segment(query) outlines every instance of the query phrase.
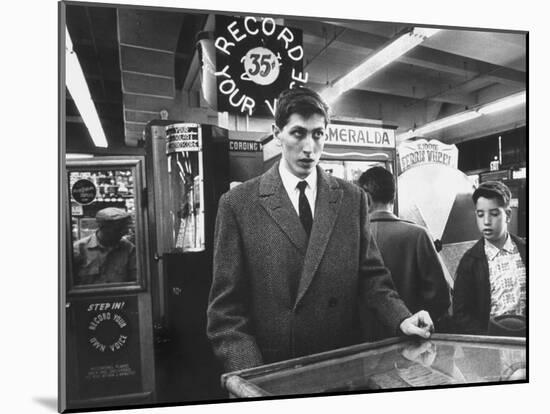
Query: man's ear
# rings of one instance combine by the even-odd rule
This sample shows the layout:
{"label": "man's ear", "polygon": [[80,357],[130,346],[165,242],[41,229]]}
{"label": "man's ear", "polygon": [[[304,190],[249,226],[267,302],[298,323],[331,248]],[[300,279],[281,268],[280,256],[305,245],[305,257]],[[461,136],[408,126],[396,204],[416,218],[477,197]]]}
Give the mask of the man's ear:
{"label": "man's ear", "polygon": [[371,205],[372,207],[373,201],[371,194],[367,191],[365,189],[366,197],[367,195],[368,204],[369,208]]}
{"label": "man's ear", "polygon": [[281,132],[279,128],[274,124],[272,124],[272,132],[274,139],[275,139],[278,146],[281,146],[281,144],[279,136],[280,132]]}
{"label": "man's ear", "polygon": [[510,207],[506,207],[508,208],[505,208],[506,220],[507,223],[509,223],[511,219],[511,217],[512,209]]}

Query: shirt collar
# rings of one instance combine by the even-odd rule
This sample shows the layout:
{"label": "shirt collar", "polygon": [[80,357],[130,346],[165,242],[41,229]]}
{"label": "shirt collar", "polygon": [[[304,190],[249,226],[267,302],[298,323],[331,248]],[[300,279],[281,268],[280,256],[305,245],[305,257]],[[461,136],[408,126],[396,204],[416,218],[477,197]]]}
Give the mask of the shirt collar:
{"label": "shirt collar", "polygon": [[508,232],[506,240],[504,244],[500,249],[493,244],[485,240],[484,243],[484,247],[485,253],[488,259],[488,260],[492,260],[502,251],[508,253],[515,253],[516,249],[515,245]]}
{"label": "shirt collar", "polygon": [[505,243],[501,249],[509,253],[515,253],[516,249],[515,243],[513,241],[509,234],[508,232],[506,243],[505,241]]}
{"label": "shirt collar", "polygon": [[383,210],[377,210],[370,213],[369,216],[371,220],[388,220],[390,219],[394,220],[398,220],[400,219],[391,212]]}
{"label": "shirt collar", "polygon": [[92,233],[88,241],[88,248],[99,248],[103,246],[100,244],[96,234],[96,232]]}
{"label": "shirt collar", "polygon": [[[297,184],[303,180],[297,177],[287,169],[285,164],[282,160],[279,164],[279,172],[284,186],[287,192],[291,193],[297,189]],[[308,184],[309,188],[314,191],[317,187],[317,180],[318,176],[317,172],[317,168],[314,168],[312,172],[305,180]]]}

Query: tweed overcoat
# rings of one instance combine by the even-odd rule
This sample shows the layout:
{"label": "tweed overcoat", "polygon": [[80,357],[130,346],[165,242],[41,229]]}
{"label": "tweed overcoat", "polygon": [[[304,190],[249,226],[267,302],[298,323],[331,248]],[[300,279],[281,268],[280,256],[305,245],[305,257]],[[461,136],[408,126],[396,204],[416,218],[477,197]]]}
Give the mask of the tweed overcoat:
{"label": "tweed overcoat", "polygon": [[[454,285],[453,300],[453,319],[456,333],[486,335],[488,331],[491,305],[490,280],[489,269],[484,248],[484,239],[482,238],[464,254],[460,261],[456,274]],[[527,269],[526,252],[526,244],[521,238],[509,233],[517,247],[521,258]]]}
{"label": "tweed overcoat", "polygon": [[[437,320],[446,315],[450,305],[450,290],[446,280],[432,240],[425,228],[408,221],[402,219],[387,211],[376,211],[369,214],[371,232],[376,241],[385,264],[391,272],[393,282],[399,294],[411,312],[415,313],[421,310],[428,311],[437,328]],[[367,338],[374,340],[393,335],[390,331],[385,333],[383,327],[378,324],[372,315],[365,325],[368,330]]]}
{"label": "tweed overcoat", "polygon": [[[410,313],[394,289],[390,274],[384,265],[377,247],[369,231],[366,197],[359,187],[327,175],[318,166],[318,185],[314,219],[309,241],[279,175],[277,163],[269,171],[232,189],[220,198],[215,228],[213,278],[209,299],[207,333],[216,355],[222,362],[227,372],[324,351],[360,342],[359,315],[359,301],[375,310],[378,317],[396,333],[402,320],[408,317]],[[292,292],[291,286],[297,286],[296,292]]]}

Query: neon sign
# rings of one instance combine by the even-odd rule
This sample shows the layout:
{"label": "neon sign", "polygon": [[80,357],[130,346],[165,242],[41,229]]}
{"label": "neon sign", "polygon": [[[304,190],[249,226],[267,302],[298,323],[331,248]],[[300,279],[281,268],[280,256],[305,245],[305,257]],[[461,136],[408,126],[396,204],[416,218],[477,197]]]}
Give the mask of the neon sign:
{"label": "neon sign", "polygon": [[[303,72],[302,65],[304,55],[301,30],[277,25],[273,18],[258,18],[251,16],[243,18],[235,18],[228,16],[216,16],[216,29],[214,38],[215,62],[215,69],[211,71],[216,80],[217,110],[249,115],[258,114],[268,115],[273,113],[277,96],[284,89],[298,87],[306,83],[309,75]],[[212,63],[211,58],[203,56],[203,65]]]}

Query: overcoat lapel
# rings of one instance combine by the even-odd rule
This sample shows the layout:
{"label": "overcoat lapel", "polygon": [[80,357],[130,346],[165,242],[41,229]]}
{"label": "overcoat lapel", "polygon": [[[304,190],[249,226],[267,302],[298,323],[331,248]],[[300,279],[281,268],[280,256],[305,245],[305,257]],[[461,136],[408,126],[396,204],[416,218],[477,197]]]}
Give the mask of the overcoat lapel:
{"label": "overcoat lapel", "polygon": [[296,301],[295,306],[298,304],[310,285],[324,253],[333,230],[336,219],[340,209],[343,196],[343,191],[336,180],[326,174],[321,168],[317,167],[318,177],[318,189],[313,224],[305,258]]}
{"label": "overcoat lapel", "polygon": [[303,228],[299,218],[282,183],[278,170],[278,162],[262,176],[259,189],[260,203],[277,224],[301,253],[305,256],[308,242],[306,233]]}

